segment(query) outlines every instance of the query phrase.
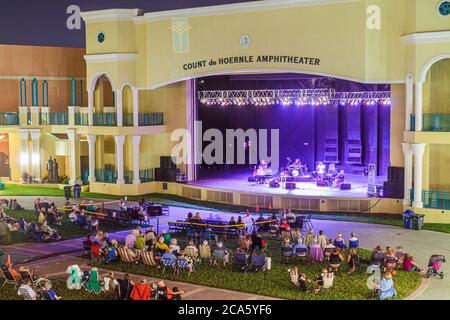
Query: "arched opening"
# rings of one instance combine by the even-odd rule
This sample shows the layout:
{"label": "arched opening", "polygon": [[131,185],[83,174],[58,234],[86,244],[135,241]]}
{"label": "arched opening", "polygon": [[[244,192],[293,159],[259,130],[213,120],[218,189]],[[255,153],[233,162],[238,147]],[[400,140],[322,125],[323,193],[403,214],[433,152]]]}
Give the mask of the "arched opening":
{"label": "arched opening", "polygon": [[104,74],[94,77],[91,87],[93,94],[93,102],[94,114],[93,119],[94,125],[99,126],[113,126],[117,125],[116,108],[116,102],[115,87],[112,79],[108,74]]}
{"label": "arched opening", "polygon": [[[424,80],[423,101],[423,114],[450,114],[450,106],[448,102],[450,99],[450,55],[448,58],[440,60],[431,65],[427,72]],[[450,121],[448,122],[449,127],[441,128],[441,130],[450,131]],[[424,130],[426,130],[426,121],[424,121]],[[439,131],[439,128],[435,129]]]}
{"label": "arched opening", "polygon": [[[429,63],[423,68],[426,72],[421,76],[424,76],[423,89],[423,131],[444,132],[450,132],[450,106],[447,101],[450,101],[450,55],[439,60],[435,59],[433,63]],[[450,161],[450,148],[448,144],[442,143],[427,144],[424,156],[424,168],[428,168],[424,172],[423,186],[424,194],[423,199],[425,207],[436,208],[448,208],[450,205],[449,197],[450,193],[450,172],[445,168]]]}

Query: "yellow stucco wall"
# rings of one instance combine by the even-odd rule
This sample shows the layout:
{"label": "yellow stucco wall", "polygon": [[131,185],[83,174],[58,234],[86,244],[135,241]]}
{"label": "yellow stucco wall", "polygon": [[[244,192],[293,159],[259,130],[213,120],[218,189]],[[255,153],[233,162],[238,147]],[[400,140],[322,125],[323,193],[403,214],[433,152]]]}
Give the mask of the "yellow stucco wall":
{"label": "yellow stucco wall", "polygon": [[450,58],[436,62],[431,68],[427,75],[426,81],[424,84],[424,97],[423,110],[424,114],[450,114]]}
{"label": "yellow stucco wall", "polygon": [[[189,26],[189,48],[187,52],[175,52],[173,46],[172,18],[164,18],[155,20],[143,18],[136,21],[106,21],[87,24],[87,54],[137,53],[137,61],[127,61],[92,63],[88,64],[88,78],[101,71],[110,72],[119,86],[129,81],[140,88],[157,87],[175,81],[208,74],[219,73],[277,71],[307,72],[366,81],[403,81],[410,71],[417,79],[424,64],[438,54],[450,54],[450,43],[406,44],[401,37],[416,32],[449,30],[448,18],[438,15],[437,4],[431,4],[429,0],[350,0],[342,3],[330,3],[322,5],[300,5],[288,8],[202,15],[187,14]],[[211,59],[217,62],[219,58],[239,56],[252,56],[256,58],[260,55],[281,55],[320,58],[320,65],[306,64],[250,62],[234,64],[208,64]],[[370,30],[365,26],[368,19],[367,8],[372,5],[380,7],[381,21],[380,29]],[[245,33],[251,37],[252,42],[249,48],[240,47],[240,39]],[[184,64],[205,61],[205,66],[184,71]],[[99,31],[106,33],[106,40],[102,45],[96,41]]]}

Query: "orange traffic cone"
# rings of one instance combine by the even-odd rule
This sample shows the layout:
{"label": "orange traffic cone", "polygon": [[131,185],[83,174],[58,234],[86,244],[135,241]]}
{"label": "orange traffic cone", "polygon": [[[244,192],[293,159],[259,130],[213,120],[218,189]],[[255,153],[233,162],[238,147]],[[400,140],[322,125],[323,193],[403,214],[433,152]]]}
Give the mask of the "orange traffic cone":
{"label": "orange traffic cone", "polygon": [[256,207],[256,212],[259,213],[260,211],[259,206]]}
{"label": "orange traffic cone", "polygon": [[268,208],[270,210],[272,210],[272,204],[270,202]]}
{"label": "orange traffic cone", "polygon": [[6,261],[5,265],[10,266],[11,266],[11,259],[10,255],[7,255]]}
{"label": "orange traffic cone", "polygon": [[246,216],[249,217],[250,216],[250,212],[248,208],[246,211]]}

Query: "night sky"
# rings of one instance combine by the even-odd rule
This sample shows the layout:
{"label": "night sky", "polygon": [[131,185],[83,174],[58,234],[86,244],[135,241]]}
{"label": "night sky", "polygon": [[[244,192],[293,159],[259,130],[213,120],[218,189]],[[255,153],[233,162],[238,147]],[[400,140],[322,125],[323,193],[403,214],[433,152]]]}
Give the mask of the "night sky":
{"label": "night sky", "polygon": [[149,12],[179,9],[235,3],[242,2],[248,2],[248,0],[0,0],[0,44],[34,45],[49,46],[76,47],[85,47],[85,31],[83,26],[81,30],[69,30],[66,26],[66,21],[69,16],[66,12],[69,5],[78,5],[82,11],[86,11],[116,8],[139,8]]}

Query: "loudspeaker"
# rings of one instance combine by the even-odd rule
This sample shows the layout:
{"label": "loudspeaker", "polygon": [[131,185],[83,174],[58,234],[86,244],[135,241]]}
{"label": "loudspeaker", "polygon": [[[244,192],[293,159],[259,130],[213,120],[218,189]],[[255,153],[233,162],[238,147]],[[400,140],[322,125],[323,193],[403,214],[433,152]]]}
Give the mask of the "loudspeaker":
{"label": "loudspeaker", "polygon": [[319,187],[326,187],[328,186],[328,182],[327,181],[317,180],[316,185]]}
{"label": "loudspeaker", "polygon": [[403,199],[404,197],[404,183],[402,182],[394,182],[386,181],[385,183],[384,181],[383,193],[383,197],[386,198]]}
{"label": "loudspeaker", "polygon": [[296,188],[296,183],[290,182],[286,182],[285,187],[286,190],[295,190]]}
{"label": "loudspeaker", "polygon": [[169,156],[161,156],[160,159],[160,168],[163,169],[176,169],[176,164],[173,162],[171,157]]}
{"label": "loudspeaker", "polygon": [[340,186],[340,190],[351,190],[351,184],[349,183],[342,183]]}
{"label": "loudspeaker", "polygon": [[155,168],[155,180],[158,181],[172,182],[176,182],[176,177],[177,173],[176,169],[159,168]]}
{"label": "loudspeaker", "polygon": [[404,168],[402,167],[388,167],[388,182],[404,182]]}
{"label": "loudspeaker", "polygon": [[160,168],[155,168],[155,180],[158,181],[164,181],[163,170]]}

